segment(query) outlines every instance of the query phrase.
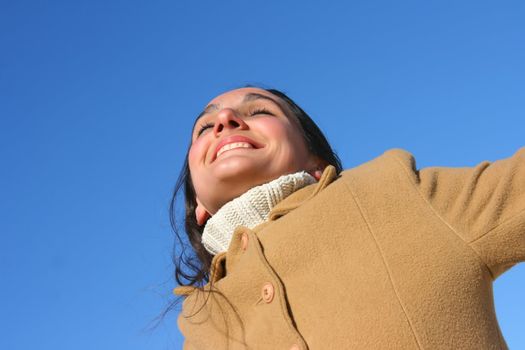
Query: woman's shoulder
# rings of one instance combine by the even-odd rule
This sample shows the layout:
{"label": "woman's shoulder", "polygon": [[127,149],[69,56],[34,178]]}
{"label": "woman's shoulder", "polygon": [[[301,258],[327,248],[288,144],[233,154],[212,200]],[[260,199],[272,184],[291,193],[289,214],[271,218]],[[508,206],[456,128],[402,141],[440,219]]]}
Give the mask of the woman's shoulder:
{"label": "woman's shoulder", "polygon": [[356,180],[356,178],[360,178],[365,181],[380,181],[390,176],[399,176],[399,172],[416,179],[417,175],[416,161],[412,153],[402,148],[393,148],[385,151],[380,155],[370,160],[355,167],[349,168],[345,170],[341,173],[341,177]]}

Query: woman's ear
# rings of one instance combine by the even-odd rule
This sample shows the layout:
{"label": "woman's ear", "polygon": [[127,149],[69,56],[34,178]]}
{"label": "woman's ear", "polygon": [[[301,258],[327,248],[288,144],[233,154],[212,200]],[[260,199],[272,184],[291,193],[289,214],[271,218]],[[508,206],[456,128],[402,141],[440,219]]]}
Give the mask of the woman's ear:
{"label": "woman's ear", "polygon": [[318,181],[319,181],[322,175],[322,170],[318,169],[319,170],[315,170],[310,174]]}
{"label": "woman's ear", "polygon": [[195,210],[195,217],[196,215],[197,224],[200,226],[204,225],[211,215],[209,213],[198,199],[196,199],[197,205],[196,209]]}
{"label": "woman's ear", "polygon": [[311,175],[318,181],[319,181],[325,168],[328,164],[325,160],[315,157],[314,165],[312,166],[308,172]]}

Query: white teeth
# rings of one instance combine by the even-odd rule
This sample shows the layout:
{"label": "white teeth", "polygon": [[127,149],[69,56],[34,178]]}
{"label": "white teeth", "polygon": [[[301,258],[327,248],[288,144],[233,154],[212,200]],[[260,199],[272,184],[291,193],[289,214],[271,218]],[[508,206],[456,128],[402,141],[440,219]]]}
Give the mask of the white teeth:
{"label": "white teeth", "polygon": [[227,144],[220,148],[218,152],[217,153],[217,157],[218,157],[223,153],[229,150],[237,148],[252,148],[254,147],[250,144],[245,142],[234,142],[236,143],[231,143]]}

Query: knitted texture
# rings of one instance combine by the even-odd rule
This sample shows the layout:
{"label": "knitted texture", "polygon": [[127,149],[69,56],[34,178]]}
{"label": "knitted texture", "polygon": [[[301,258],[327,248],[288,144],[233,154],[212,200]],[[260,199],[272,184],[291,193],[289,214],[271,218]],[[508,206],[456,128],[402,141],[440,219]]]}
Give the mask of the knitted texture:
{"label": "knitted texture", "polygon": [[227,250],[229,246],[233,233],[236,227],[241,226],[252,228],[266,221],[272,208],[278,203],[291,194],[299,189],[316,182],[315,178],[306,172],[302,171],[296,173],[282,176],[268,183],[257,186],[249,190],[240,196],[227,203],[216,212],[207,222],[204,229],[202,237],[202,242],[207,251],[214,255]]}

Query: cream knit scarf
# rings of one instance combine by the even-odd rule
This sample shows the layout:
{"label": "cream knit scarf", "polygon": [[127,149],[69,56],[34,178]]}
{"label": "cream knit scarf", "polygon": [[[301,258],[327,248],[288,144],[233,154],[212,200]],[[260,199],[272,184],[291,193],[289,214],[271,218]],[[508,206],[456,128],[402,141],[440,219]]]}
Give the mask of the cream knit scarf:
{"label": "cream knit scarf", "polygon": [[207,251],[214,255],[227,250],[229,246],[235,228],[239,226],[244,226],[251,229],[266,221],[272,208],[278,203],[294,192],[308,185],[316,182],[315,178],[304,171],[282,176],[268,183],[257,186],[249,190],[240,196],[222,206],[207,222],[204,229],[202,237],[202,242]]}

